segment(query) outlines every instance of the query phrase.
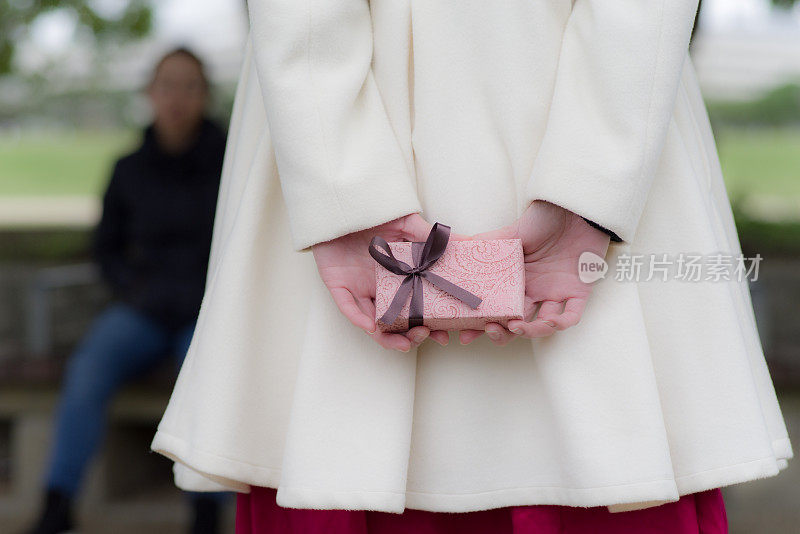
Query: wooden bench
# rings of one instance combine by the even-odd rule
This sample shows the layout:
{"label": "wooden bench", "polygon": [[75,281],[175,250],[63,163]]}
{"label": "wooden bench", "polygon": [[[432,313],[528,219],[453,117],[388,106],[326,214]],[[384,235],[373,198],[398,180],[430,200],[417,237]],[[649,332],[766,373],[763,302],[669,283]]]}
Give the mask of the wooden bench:
{"label": "wooden bench", "polygon": [[[166,359],[164,364],[142,379],[124,388],[113,400],[109,408],[108,431],[101,450],[91,464],[82,488],[77,511],[85,532],[108,532],[109,525],[114,525],[114,532],[175,532],[190,519],[186,495],[174,486],[171,461],[149,450],[149,444],[169,398],[174,380],[174,368],[170,359]],[[0,362],[0,525],[18,528],[25,524],[37,513],[41,504],[43,475],[47,466],[53,434],[53,419],[66,357],[33,358],[21,357]],[[231,501],[226,524],[231,525],[234,512]]]}

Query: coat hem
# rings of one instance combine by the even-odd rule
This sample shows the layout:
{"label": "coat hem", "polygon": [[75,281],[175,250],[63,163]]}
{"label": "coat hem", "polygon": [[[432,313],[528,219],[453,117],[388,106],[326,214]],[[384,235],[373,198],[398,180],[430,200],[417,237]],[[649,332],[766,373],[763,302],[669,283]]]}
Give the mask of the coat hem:
{"label": "coat hem", "polygon": [[406,496],[403,492],[377,491],[364,490],[360,491],[332,491],[298,487],[278,486],[276,496],[276,503],[280,506],[287,508],[335,510],[359,510],[378,511],[401,514],[407,507]]}
{"label": "coat hem", "polygon": [[[206,478],[240,492],[249,492],[249,485],[277,488],[276,502],[281,506],[291,508],[369,510],[400,513],[406,508],[436,512],[469,512],[509,506],[542,505],[559,505],[577,507],[606,506],[611,513],[646,508],[676,501],[682,495],[773,476],[785,468],[792,454],[787,437],[772,441],[773,450],[782,453],[783,457],[772,456],[694,473],[673,478],[589,488],[566,488],[558,486],[536,486],[495,490],[484,492],[457,494],[432,493],[409,490],[402,492],[380,491],[331,491],[280,485],[281,472],[280,468],[267,468],[196,449],[184,440],[158,429],[151,445],[152,450],[186,466]],[[211,491],[198,485],[189,487],[185,484],[180,488],[189,491]]]}
{"label": "coat hem", "polygon": [[[276,487],[280,480],[280,470],[265,467],[229,458],[197,449],[184,440],[162,430],[158,429],[150,445],[151,450],[163,455],[172,460],[205,477],[234,491],[245,493],[249,493],[251,485],[264,485],[266,480],[271,487]],[[211,491],[201,484],[193,483],[175,476],[175,486],[187,491]]]}

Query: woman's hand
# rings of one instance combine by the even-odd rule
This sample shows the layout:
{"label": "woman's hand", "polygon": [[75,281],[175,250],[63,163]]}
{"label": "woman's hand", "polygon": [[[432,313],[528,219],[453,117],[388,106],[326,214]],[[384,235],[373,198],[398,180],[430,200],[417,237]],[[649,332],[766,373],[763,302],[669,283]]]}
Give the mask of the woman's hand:
{"label": "woman's hand", "polygon": [[504,345],[518,335],[527,338],[544,337],[578,324],[593,287],[581,281],[578,275],[578,260],[583,252],[590,251],[604,258],[611,240],[607,234],[592,227],[576,214],[558,206],[544,201],[533,201],[518,220],[508,226],[489,232],[473,235],[469,239],[498,239],[521,238],[525,264],[525,320],[510,320],[507,329],[498,323],[488,323],[483,330],[465,330],[460,332],[459,339],[462,344],[468,344],[485,332],[495,344]]}
{"label": "woman's hand", "polygon": [[[429,223],[416,212],[366,230],[350,233],[335,239],[313,245],[312,251],[321,277],[342,314],[354,325],[364,330],[381,346],[406,352],[418,345],[429,336],[443,346],[449,342],[449,333],[443,330],[431,331],[425,326],[415,327],[403,333],[384,333],[377,331],[375,321],[375,261],[367,250],[373,236],[379,235],[388,241],[425,241],[433,225]],[[450,239],[463,239],[467,237],[451,233]]]}

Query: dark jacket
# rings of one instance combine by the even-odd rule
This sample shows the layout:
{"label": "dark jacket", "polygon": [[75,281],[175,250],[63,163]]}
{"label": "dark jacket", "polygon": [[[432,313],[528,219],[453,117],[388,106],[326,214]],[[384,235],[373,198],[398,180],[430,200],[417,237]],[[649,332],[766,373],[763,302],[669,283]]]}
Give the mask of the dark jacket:
{"label": "dark jacket", "polygon": [[140,148],[117,161],[103,200],[102,216],[94,235],[93,247],[95,257],[116,298],[131,304],[170,329],[180,328],[195,319],[203,296],[216,203],[226,140],[225,132],[208,119],[203,119],[199,135],[191,147],[180,155],[170,155],[161,151],[155,138],[153,124],[146,127]]}

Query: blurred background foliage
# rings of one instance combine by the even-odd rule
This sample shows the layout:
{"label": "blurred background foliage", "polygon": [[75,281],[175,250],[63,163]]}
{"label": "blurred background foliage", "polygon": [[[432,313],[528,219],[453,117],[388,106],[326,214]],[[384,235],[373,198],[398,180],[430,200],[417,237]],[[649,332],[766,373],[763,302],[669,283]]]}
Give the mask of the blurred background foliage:
{"label": "blurred background foliage", "polygon": [[[121,79],[134,69],[127,64],[131,56],[158,55],[148,44],[156,40],[159,13],[170,3],[151,0],[0,0],[0,195],[0,210],[4,199],[44,197],[51,198],[100,198],[114,160],[137,145],[148,113],[140,92],[146,73]],[[798,254],[800,243],[800,79],[788,79],[750,98],[728,99],[704,92],[722,166],[744,248],[764,247],[782,254]],[[87,228],[68,224],[55,228],[39,228],[30,245],[22,245],[22,235],[34,231],[0,220],[0,257],[54,258],[79,258],[84,247]],[[31,62],[24,49],[43,21],[56,15],[72,26],[70,45],[83,51],[81,55],[70,49]],[[238,64],[214,81],[211,115],[227,126],[235,89]],[[702,0],[693,38],[704,38],[704,13],[714,0]],[[764,0],[789,14],[800,0]],[[80,56],[78,76],[67,63]],[[237,6],[245,14],[246,1]]]}
{"label": "blurred background foliage", "polygon": [[709,114],[716,123],[723,127],[742,126],[800,126],[800,85],[793,83],[788,83],[772,89],[762,96],[753,100],[741,102],[730,102],[707,99],[706,102]]}
{"label": "blurred background foliage", "polygon": [[100,48],[112,41],[128,41],[146,37],[151,31],[153,18],[152,7],[148,0],[130,0],[122,3],[118,10],[101,9],[102,4],[88,0],[0,0],[0,75],[12,73],[13,60],[18,43],[28,37],[30,29],[39,18],[48,13],[58,10],[73,18],[82,33],[90,35]]}

